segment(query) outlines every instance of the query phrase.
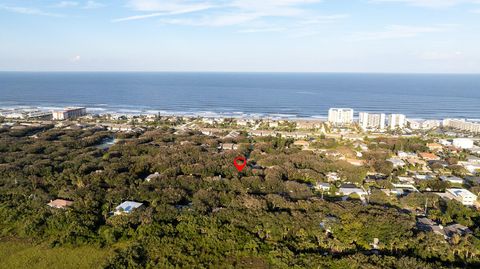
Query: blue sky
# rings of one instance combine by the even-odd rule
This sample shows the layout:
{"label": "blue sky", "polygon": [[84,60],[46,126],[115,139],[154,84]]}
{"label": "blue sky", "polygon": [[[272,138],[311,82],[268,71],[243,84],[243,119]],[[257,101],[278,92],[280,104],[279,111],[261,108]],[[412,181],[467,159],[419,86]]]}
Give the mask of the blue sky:
{"label": "blue sky", "polygon": [[5,71],[236,71],[259,72],[388,72],[411,73],[480,73],[480,0],[209,0],[74,0],[68,1],[46,0],[0,0],[0,70]]}

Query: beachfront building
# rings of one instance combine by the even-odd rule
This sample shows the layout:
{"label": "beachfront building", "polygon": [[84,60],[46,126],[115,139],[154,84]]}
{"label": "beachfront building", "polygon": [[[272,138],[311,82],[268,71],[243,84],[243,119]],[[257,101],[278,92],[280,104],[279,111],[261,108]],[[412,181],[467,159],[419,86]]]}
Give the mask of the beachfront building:
{"label": "beachfront building", "polygon": [[84,116],[87,114],[86,109],[85,107],[71,107],[69,108],[65,108],[64,110],[58,111],[54,111],[52,112],[54,121],[55,120],[62,120],[73,119]]}
{"label": "beachfront building", "polygon": [[352,123],[353,121],[353,116],[354,112],[353,109],[349,108],[330,108],[328,114],[328,122],[329,122],[335,125],[348,125]]}
{"label": "beachfront building", "polygon": [[453,200],[454,199],[460,202],[464,205],[469,206],[473,206],[475,203],[477,199],[477,196],[465,189],[461,189],[458,188],[454,189],[448,189],[446,190],[448,194],[453,196]]}
{"label": "beachfront building", "polygon": [[468,122],[464,119],[444,119],[442,123],[443,127],[451,128],[474,133],[480,133],[480,123],[476,122]]}
{"label": "beachfront building", "polygon": [[388,123],[389,129],[394,130],[398,128],[401,129],[405,128],[406,124],[406,116],[402,114],[390,114],[388,117]]}
{"label": "beachfront building", "polygon": [[360,127],[364,130],[383,130],[385,129],[385,125],[386,115],[382,113],[376,113],[360,112],[359,115],[359,123]]}
{"label": "beachfront building", "polygon": [[435,129],[441,126],[441,122],[438,120],[427,120],[423,122],[422,121],[421,128],[424,130],[428,130]]}

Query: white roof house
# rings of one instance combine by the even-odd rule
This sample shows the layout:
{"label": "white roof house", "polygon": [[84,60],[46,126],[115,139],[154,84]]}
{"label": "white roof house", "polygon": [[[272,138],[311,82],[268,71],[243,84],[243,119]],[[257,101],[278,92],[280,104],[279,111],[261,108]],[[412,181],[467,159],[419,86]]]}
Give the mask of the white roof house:
{"label": "white roof house", "polygon": [[148,182],[149,182],[153,179],[160,177],[160,174],[157,172],[153,173],[155,174],[150,174],[150,175],[146,177],[145,181]]}
{"label": "white roof house", "polygon": [[339,177],[338,173],[334,172],[330,172],[326,174],[327,179],[330,183],[332,181],[336,181],[340,180],[340,175]]}
{"label": "white roof house", "polygon": [[325,191],[329,191],[330,189],[330,185],[331,184],[327,183],[320,182],[316,184],[314,188],[318,190]]}
{"label": "white roof house", "polygon": [[406,164],[403,160],[395,158],[391,158],[386,160],[387,161],[393,164],[393,167],[396,168],[405,166]]}
{"label": "white roof house", "polygon": [[368,194],[363,188],[359,188],[352,185],[346,184],[347,185],[342,185],[339,189],[338,193],[343,195],[348,196],[352,194],[358,194],[356,195],[363,196],[368,195]]}
{"label": "white roof house", "polygon": [[469,149],[473,148],[474,144],[473,140],[472,139],[464,138],[457,138],[453,140],[453,146],[457,147],[458,148],[465,149]]}
{"label": "white roof house", "polygon": [[398,151],[397,155],[398,157],[403,159],[408,158],[416,158],[418,157],[416,153],[409,152],[399,151]]}
{"label": "white roof house", "polygon": [[455,184],[463,184],[464,182],[465,181],[461,178],[454,176],[440,176],[440,180],[448,182]]}
{"label": "white roof house", "polygon": [[413,177],[409,177],[399,176],[397,177],[400,182],[405,183],[414,184],[415,182],[414,178]]}
{"label": "white roof house", "polygon": [[465,189],[462,189],[459,188],[455,189],[446,189],[447,193],[452,195],[454,199],[460,202],[464,205],[469,206],[473,206],[475,203],[477,199],[477,196]]}
{"label": "white roof house", "polygon": [[130,214],[132,212],[136,209],[141,208],[143,205],[143,203],[132,201],[125,201],[115,208],[114,215]]}
{"label": "white roof house", "polygon": [[417,188],[411,184],[392,184],[392,186],[396,189],[401,189],[405,191],[415,192],[419,192]]}

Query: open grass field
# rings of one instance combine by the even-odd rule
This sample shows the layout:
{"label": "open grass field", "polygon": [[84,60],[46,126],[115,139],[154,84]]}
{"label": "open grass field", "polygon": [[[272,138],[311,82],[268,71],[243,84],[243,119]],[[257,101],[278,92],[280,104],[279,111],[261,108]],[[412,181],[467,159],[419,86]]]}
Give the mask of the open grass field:
{"label": "open grass field", "polygon": [[109,254],[109,251],[105,249],[101,249],[89,246],[74,248],[61,247],[57,248],[51,248],[41,245],[36,245],[20,241],[0,241],[0,269],[21,269],[26,268],[30,269],[37,268],[42,269],[79,268],[100,268],[103,263]]}

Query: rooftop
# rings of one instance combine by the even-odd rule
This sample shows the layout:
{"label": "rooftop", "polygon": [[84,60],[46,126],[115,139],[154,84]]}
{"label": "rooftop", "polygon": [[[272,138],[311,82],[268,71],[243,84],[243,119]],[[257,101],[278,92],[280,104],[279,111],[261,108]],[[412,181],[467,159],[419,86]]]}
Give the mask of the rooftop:
{"label": "rooftop", "polygon": [[62,199],[55,199],[57,200],[50,201],[47,205],[51,207],[58,208],[62,208],[67,207],[73,204],[73,201],[66,200]]}
{"label": "rooftop", "polygon": [[141,207],[144,204],[142,203],[141,203],[133,201],[125,201],[115,208],[116,211],[124,210],[123,211],[128,213],[137,208]]}
{"label": "rooftop", "polygon": [[451,188],[453,189],[448,189],[446,190],[456,196],[463,196],[461,197],[470,196],[475,196],[474,194],[469,191],[465,189],[455,188]]}

